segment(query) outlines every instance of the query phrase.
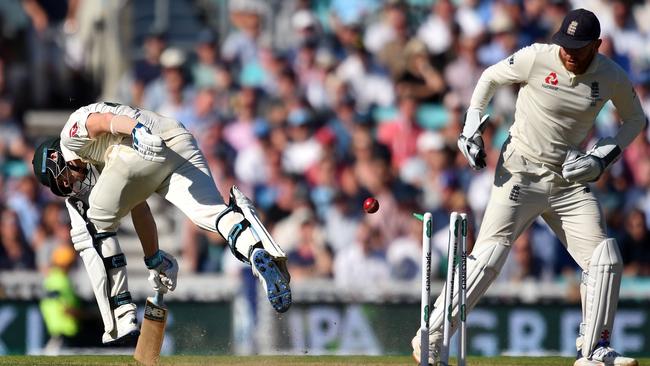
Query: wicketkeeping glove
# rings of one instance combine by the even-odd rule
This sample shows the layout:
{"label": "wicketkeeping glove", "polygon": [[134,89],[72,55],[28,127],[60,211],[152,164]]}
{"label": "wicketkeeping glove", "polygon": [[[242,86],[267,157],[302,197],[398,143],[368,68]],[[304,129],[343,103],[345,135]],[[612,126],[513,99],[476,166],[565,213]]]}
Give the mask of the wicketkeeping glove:
{"label": "wicketkeeping glove", "polygon": [[562,175],[567,181],[581,183],[593,182],[598,180],[607,167],[619,158],[622,151],[613,137],[609,137],[599,140],[586,154],[576,150],[569,150],[562,166]]}
{"label": "wicketkeeping glove", "polygon": [[145,263],[150,272],[148,279],[154,291],[164,293],[168,291],[172,291],[176,288],[178,270],[179,268],[176,259],[171,255],[159,249],[155,254],[150,257],[145,258]]}
{"label": "wicketkeeping glove", "polygon": [[137,123],[131,132],[133,143],[133,147],[143,159],[159,163],[165,162],[165,156],[161,154],[164,147],[164,141],[158,136],[152,134],[148,127],[140,123]]}
{"label": "wicketkeeping glove", "polygon": [[486,166],[486,154],[484,148],[484,143],[481,136],[481,132],[484,128],[484,124],[490,115],[486,115],[480,118],[479,110],[471,109],[467,111],[465,118],[465,126],[458,140],[458,146],[461,152],[466,158],[468,161],[470,166],[475,170],[480,170]]}

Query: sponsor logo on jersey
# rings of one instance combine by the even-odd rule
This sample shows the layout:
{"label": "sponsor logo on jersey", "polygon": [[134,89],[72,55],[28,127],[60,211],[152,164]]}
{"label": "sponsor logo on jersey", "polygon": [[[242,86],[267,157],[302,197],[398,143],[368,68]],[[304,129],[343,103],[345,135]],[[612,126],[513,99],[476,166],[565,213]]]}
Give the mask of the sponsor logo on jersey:
{"label": "sponsor logo on jersey", "polygon": [[79,127],[77,122],[76,121],[70,129],[69,134],[70,137],[76,137]]}
{"label": "sponsor logo on jersey", "polygon": [[558,75],[554,72],[550,72],[544,80],[544,82],[542,85],[542,87],[553,90],[557,90],[559,89],[557,86],[559,82],[557,76]]}
{"label": "sponsor logo on jersey", "polygon": [[508,58],[508,61],[509,65],[513,65],[515,61],[514,54],[512,55]]}

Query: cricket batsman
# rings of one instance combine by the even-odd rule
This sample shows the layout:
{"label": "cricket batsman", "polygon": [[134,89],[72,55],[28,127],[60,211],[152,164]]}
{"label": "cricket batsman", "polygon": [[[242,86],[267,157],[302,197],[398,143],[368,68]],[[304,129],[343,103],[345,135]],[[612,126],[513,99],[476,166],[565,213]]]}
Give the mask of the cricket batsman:
{"label": "cricket batsman", "polygon": [[[472,168],[479,170],[487,165],[481,133],[486,120],[485,109],[498,86],[516,83],[521,85],[516,103],[515,121],[510,129],[510,137],[503,146],[495,174],[491,195],[473,251],[467,259],[467,307],[473,308],[499,273],[514,241],[540,215],[555,233],[581,268],[582,321],[576,343],[578,354],[575,366],[600,365],[635,366],[639,363],[634,359],[620,355],[609,345],[618,300],[623,264],[616,239],[607,237],[602,211],[588,184],[597,180],[648,123],[632,84],[622,69],[611,60],[597,52],[600,45],[600,23],[592,12],[578,8],[567,14],[559,30],[552,38],[554,44],[533,44],[485,70],[474,90],[458,145]],[[594,124],[594,120],[605,103],[610,100],[614,103],[622,122],[616,135],[601,139],[586,151],[580,150]],[[437,365],[442,339],[444,288],[430,318],[430,364]],[[451,332],[455,331],[458,321],[458,289],[454,289]],[[419,333],[412,341],[415,359],[420,362]]]}
{"label": "cricket batsman", "polygon": [[64,197],[71,220],[71,238],[85,265],[104,324],[103,344],[131,343],[139,334],[134,303],[128,290],[126,263],[116,233],[121,219],[130,212],[134,226],[143,248],[145,264],[150,271],[149,280],[154,290],[163,293],[174,290],[177,282],[178,265],[174,257],[158,248],[157,229],[146,199],[154,193],[158,193],[181,210],[199,227],[219,234],[225,238],[234,256],[241,261],[248,264],[265,287],[269,300],[276,311],[285,313],[291,305],[290,277],[286,267],[286,256],[261,223],[251,202],[237,187],[231,187],[227,205],[217,189],[207,165],[195,139],[180,122],[152,112],[114,103],[104,102],[85,106],[72,113],[62,130],[59,138],[47,140],[36,149],[33,161],[34,172],[41,183],[49,187],[54,194]]}

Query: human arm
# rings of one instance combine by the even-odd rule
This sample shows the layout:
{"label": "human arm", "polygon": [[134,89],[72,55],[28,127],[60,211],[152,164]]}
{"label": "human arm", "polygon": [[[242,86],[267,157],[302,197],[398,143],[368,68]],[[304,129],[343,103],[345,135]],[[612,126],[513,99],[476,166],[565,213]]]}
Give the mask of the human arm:
{"label": "human arm", "polygon": [[36,0],[23,0],[22,3],[23,9],[28,16],[31,20],[34,27],[38,33],[42,33],[47,27],[49,23],[49,19],[47,14],[44,10],[38,3]]}
{"label": "human arm", "polygon": [[646,126],[647,121],[639,100],[630,81],[621,69],[618,80],[614,85],[614,90],[612,101],[623,123],[614,137],[608,137],[601,139],[586,153],[576,150],[570,150],[565,159],[562,172],[564,178],[572,182],[584,183],[598,180],[604,171],[620,157],[623,149],[627,147]]}
{"label": "human arm", "polygon": [[91,139],[105,133],[110,133],[114,135],[122,134],[127,135],[131,134],[131,133],[138,122],[134,119],[125,115],[116,115],[112,113],[90,113],[86,121],[86,128]]}
{"label": "human arm", "polygon": [[131,213],[132,221],[138,237],[142,246],[145,257],[151,257],[157,252],[159,248],[157,231],[157,227],[149,206],[146,201],[145,201],[132,208]]}
{"label": "human arm", "polygon": [[149,281],[155,291],[167,292],[167,290],[173,291],[176,286],[176,281],[178,270],[178,265],[174,257],[167,253],[159,249],[157,230],[156,224],[148,204],[144,201],[133,208],[131,211],[132,220],[137,234],[142,246],[144,254],[144,260],[150,272]]}
{"label": "human arm", "polygon": [[487,166],[485,160],[486,155],[481,134],[485,126],[488,116],[484,113],[497,88],[502,85],[527,82],[536,57],[535,45],[521,49],[511,56],[490,67],[483,72],[473,92],[468,110],[465,115],[463,130],[458,140],[458,148],[467,159],[470,166],[477,171]]}
{"label": "human arm", "polygon": [[163,150],[164,144],[163,140],[158,136],[151,133],[150,129],[135,119],[125,115],[118,115],[111,113],[90,113],[87,118],[85,125],[89,138],[95,138],[102,134],[109,133],[113,135],[131,135],[133,140],[133,147],[143,159],[156,162],[164,162],[165,157],[160,154]]}

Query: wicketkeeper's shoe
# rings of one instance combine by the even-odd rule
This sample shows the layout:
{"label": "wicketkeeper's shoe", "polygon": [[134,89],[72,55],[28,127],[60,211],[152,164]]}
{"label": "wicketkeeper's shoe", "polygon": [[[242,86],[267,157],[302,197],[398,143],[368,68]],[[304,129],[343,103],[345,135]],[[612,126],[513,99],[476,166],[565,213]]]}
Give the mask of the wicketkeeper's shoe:
{"label": "wicketkeeper's shoe", "polygon": [[575,361],[574,366],[638,366],[637,360],[627,357],[622,356],[611,347],[607,346],[598,346],[592,353],[590,358],[584,357],[579,358]]}
{"label": "wicketkeeper's shoe", "polygon": [[[429,348],[428,365],[433,366],[438,364],[441,347],[442,339],[442,334],[438,331],[434,331],[429,337]],[[418,365],[420,364],[421,347],[420,346],[420,330],[419,328],[415,336],[412,340],[411,343],[413,350],[413,357]]]}
{"label": "wicketkeeper's shoe", "polygon": [[134,346],[140,334],[136,318],[136,305],[132,303],[128,303],[117,307],[113,312],[115,317],[116,325],[115,329],[110,333],[104,333],[102,339],[103,344],[109,346]]}
{"label": "wicketkeeper's shoe", "polygon": [[270,254],[265,249],[257,248],[253,250],[250,258],[253,274],[260,279],[266,291],[268,299],[276,311],[282,313],[288,310],[292,302],[291,291],[288,278],[279,267]]}

